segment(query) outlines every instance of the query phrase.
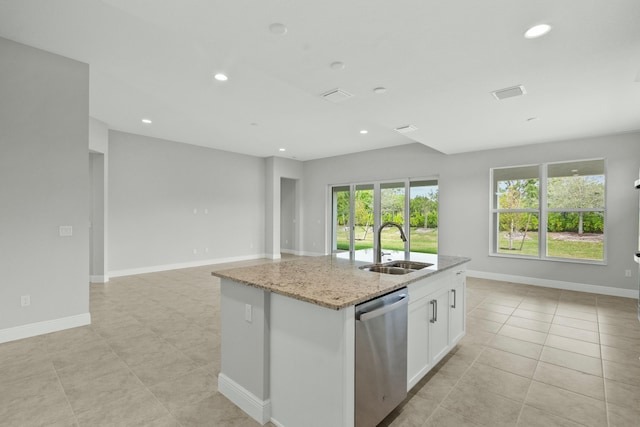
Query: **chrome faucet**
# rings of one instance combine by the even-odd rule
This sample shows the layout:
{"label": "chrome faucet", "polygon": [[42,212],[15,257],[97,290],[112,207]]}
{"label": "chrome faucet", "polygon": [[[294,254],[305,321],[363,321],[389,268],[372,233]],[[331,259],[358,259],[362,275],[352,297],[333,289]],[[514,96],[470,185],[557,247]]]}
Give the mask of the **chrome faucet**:
{"label": "chrome faucet", "polygon": [[378,247],[374,249],[375,255],[375,263],[378,264],[382,262],[382,250],[381,237],[381,233],[384,228],[388,226],[393,226],[397,227],[400,231],[402,241],[404,242],[408,241],[401,225],[395,222],[385,222],[379,227],[377,237],[377,243]]}

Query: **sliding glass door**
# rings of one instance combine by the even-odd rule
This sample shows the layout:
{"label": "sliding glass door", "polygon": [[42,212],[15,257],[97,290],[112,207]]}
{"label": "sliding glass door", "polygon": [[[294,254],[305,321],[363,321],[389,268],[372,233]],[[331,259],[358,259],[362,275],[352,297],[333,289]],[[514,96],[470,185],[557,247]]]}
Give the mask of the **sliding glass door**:
{"label": "sliding glass door", "polygon": [[349,253],[349,256],[374,261],[373,249],[377,239],[377,231],[384,222],[395,222],[402,227],[408,239],[406,243],[402,241],[399,230],[395,227],[386,227],[381,233],[381,247],[383,252],[404,252],[437,253],[438,231],[438,184],[436,179],[424,179],[422,180],[402,180],[387,182],[341,185],[332,187],[332,253]]}

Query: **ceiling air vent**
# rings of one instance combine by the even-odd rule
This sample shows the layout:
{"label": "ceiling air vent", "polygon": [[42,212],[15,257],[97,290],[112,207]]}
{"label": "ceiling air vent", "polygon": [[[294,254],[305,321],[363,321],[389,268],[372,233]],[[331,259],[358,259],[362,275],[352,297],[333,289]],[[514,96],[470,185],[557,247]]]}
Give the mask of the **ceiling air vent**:
{"label": "ceiling air vent", "polygon": [[406,125],[404,126],[398,127],[393,130],[397,131],[399,133],[404,134],[412,132],[418,129],[413,125]]}
{"label": "ceiling air vent", "polygon": [[523,85],[519,85],[517,86],[511,87],[498,90],[491,92],[494,97],[498,100],[502,100],[508,98],[519,96],[527,93]]}
{"label": "ceiling air vent", "polygon": [[338,103],[350,98],[354,96],[353,95],[341,89],[337,88],[329,91],[321,95],[323,98],[329,101],[336,103]]}

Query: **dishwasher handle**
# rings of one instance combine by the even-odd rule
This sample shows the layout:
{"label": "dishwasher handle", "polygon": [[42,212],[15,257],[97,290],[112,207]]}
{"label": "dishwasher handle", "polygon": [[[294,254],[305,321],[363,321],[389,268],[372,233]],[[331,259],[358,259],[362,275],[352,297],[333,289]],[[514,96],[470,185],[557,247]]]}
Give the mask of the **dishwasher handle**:
{"label": "dishwasher handle", "polygon": [[358,320],[363,321],[367,321],[385,314],[398,308],[398,307],[407,303],[407,294],[401,294],[399,300],[393,303],[379,308],[370,312],[361,313]]}

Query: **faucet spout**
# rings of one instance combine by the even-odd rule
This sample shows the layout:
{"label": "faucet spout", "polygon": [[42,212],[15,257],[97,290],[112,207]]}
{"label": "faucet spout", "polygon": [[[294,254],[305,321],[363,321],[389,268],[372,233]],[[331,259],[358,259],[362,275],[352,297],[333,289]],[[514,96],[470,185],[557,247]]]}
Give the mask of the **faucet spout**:
{"label": "faucet spout", "polygon": [[375,255],[375,263],[381,263],[382,259],[382,250],[381,237],[381,233],[383,229],[389,226],[394,226],[399,229],[401,238],[403,242],[408,241],[401,225],[395,222],[385,222],[379,227],[377,235],[377,248],[374,249]]}

